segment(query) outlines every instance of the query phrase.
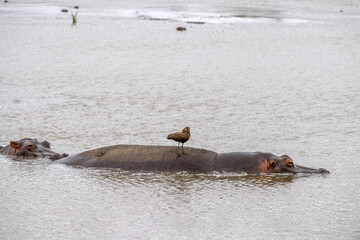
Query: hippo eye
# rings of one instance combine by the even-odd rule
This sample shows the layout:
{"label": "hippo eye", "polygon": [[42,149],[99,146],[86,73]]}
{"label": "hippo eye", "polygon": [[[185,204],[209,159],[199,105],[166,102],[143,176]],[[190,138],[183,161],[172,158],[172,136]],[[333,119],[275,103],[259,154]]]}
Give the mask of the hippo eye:
{"label": "hippo eye", "polygon": [[29,150],[32,149],[36,149],[36,145],[32,143],[28,143],[27,146],[27,147]]}

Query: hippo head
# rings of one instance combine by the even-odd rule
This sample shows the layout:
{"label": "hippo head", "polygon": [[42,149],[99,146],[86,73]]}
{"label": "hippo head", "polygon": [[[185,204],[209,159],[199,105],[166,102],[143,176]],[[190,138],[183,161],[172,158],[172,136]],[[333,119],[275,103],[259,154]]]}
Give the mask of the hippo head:
{"label": "hippo head", "polygon": [[50,149],[50,143],[46,141],[40,142],[36,139],[27,138],[17,141],[11,141],[10,144],[10,148],[9,155],[19,156],[26,157],[46,157],[52,160],[55,160],[63,158],[68,156],[68,154],[64,153],[61,156],[60,154],[55,152]]}
{"label": "hippo head", "polygon": [[215,171],[221,171],[244,172],[252,174],[267,173],[328,173],[330,172],[322,168],[316,169],[295,165],[292,159],[287,155],[277,156],[271,153],[259,152],[231,152],[229,153],[222,153],[217,156],[215,162]]}
{"label": "hippo head", "polygon": [[299,165],[295,165],[292,159],[287,155],[283,155],[279,157],[274,155],[272,155],[272,156],[265,159],[265,161],[262,166],[263,171],[261,172],[270,173],[322,173],[329,173],[329,171],[325,169],[322,168],[316,169],[305,167]]}

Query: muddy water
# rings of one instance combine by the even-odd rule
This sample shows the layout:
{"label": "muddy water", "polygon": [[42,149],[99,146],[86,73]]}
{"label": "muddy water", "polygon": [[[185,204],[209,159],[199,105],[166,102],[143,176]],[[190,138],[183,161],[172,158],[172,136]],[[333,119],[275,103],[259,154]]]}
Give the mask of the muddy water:
{"label": "muddy water", "polygon": [[[53,150],[73,154],[89,149],[115,144],[141,144],[174,145],[166,139],[168,133],[190,126],[193,136],[186,145],[222,152],[237,151],[263,151],[290,155],[296,163],[311,167],[324,167],[331,171],[331,175],[251,176],[241,174],[135,173],[106,169],[84,169],[50,164],[49,160],[16,160],[0,155],[0,239],[288,239],[356,239],[360,237],[359,173],[360,65],[360,6],[357,2],[335,3],[326,0],[320,5],[314,1],[258,1],[170,1],[102,1],[79,1],[78,25],[71,26],[71,12],[76,12],[64,1],[10,2],[0,4],[0,114],[0,145],[26,136],[51,141]],[[176,32],[178,26],[187,27],[187,32]],[[62,8],[68,8],[70,13],[60,13]],[[191,24],[187,22],[200,22],[205,24]]]}

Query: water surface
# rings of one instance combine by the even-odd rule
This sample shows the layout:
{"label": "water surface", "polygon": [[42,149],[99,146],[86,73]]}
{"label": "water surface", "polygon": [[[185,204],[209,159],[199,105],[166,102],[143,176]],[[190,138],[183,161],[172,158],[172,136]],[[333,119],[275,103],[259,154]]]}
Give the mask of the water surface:
{"label": "water surface", "polygon": [[[134,173],[111,169],[84,169],[51,164],[47,159],[19,161],[0,155],[0,239],[207,239],[358,239],[360,235],[359,153],[360,85],[360,6],[358,2],[310,1],[203,1],[199,0],[175,1],[79,1],[78,24],[72,27],[71,13],[77,11],[66,1],[11,1],[0,4],[0,124],[0,145],[6,145],[9,141],[27,137],[50,141],[54,150],[71,154],[114,144],[138,144],[175,145],[166,139],[166,135],[190,125],[193,137],[185,145],[221,152],[238,151],[261,151],[290,155],[296,164],[329,169],[330,175],[270,175],[165,173]],[[178,26],[187,27],[187,32],[176,32]],[[63,8],[69,9],[69,13],[60,13]]]}

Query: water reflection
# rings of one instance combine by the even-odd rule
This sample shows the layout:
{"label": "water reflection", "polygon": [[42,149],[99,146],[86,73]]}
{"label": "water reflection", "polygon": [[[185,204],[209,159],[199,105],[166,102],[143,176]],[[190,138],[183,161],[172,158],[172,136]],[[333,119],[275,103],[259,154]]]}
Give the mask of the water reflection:
{"label": "water reflection", "polygon": [[49,158],[37,158],[16,156],[12,156],[8,155],[10,156],[2,156],[3,161],[8,163],[11,165],[16,165],[21,164],[25,166],[39,165],[48,164],[52,162]]}
{"label": "water reflection", "polygon": [[180,191],[187,191],[188,189],[192,189],[197,185],[206,186],[222,184],[230,184],[236,187],[250,187],[254,186],[263,187],[269,187],[281,185],[285,185],[291,183],[296,179],[302,177],[311,176],[309,175],[276,174],[270,175],[261,174],[259,175],[252,175],[240,173],[221,173],[215,172],[206,174],[200,173],[195,173],[179,172],[175,173],[165,172],[131,172],[114,169],[83,169],[89,177],[94,177],[100,181],[109,182],[113,184],[129,184],[133,185],[154,184],[163,184],[177,189]]}
{"label": "water reflection", "polygon": [[[142,171],[134,172],[111,168],[104,168],[100,169],[96,168],[72,167],[60,165],[63,167],[74,169],[79,175],[84,174],[83,177],[90,179],[96,179],[97,181],[105,183],[110,186],[129,185],[137,186],[155,184],[160,184],[168,188],[172,188],[182,192],[195,188],[198,186],[206,187],[221,184],[229,184],[234,187],[259,187],[264,188],[285,185],[292,183],[297,179],[307,177],[314,176],[311,174],[258,174],[234,173],[219,173],[221,172],[203,173],[175,172],[146,172]],[[43,168],[50,165],[51,166],[52,161],[46,158],[39,158],[35,159],[9,156],[1,156],[2,162],[15,167],[20,167],[20,169],[26,169],[39,167]]]}

